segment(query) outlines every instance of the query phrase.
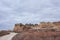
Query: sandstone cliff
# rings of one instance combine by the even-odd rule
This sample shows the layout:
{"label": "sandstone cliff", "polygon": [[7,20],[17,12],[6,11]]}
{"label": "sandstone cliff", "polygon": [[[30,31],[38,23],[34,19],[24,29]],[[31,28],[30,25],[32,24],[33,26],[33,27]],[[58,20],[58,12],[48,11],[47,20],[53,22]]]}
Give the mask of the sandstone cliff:
{"label": "sandstone cliff", "polygon": [[60,31],[60,22],[42,22],[39,24],[25,24],[25,25],[21,23],[19,24],[15,24],[14,31],[17,32],[26,31],[30,29],[34,29],[35,31],[35,29],[46,30],[55,30]]}

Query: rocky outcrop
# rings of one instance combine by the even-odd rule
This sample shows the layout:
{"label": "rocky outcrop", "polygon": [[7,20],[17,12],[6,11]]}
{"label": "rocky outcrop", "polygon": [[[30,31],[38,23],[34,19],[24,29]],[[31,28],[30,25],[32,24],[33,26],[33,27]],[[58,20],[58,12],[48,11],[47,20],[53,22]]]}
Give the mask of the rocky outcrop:
{"label": "rocky outcrop", "polygon": [[19,23],[21,24],[15,24],[14,31],[15,32],[19,32],[26,31],[30,29],[31,29],[31,25],[30,24],[26,24],[26,25]]}
{"label": "rocky outcrop", "polygon": [[51,22],[42,22],[39,24],[40,28],[53,28],[54,26],[55,25]]}
{"label": "rocky outcrop", "polygon": [[24,25],[22,24],[15,24],[14,29],[15,32],[19,32],[23,31],[23,29]]}
{"label": "rocky outcrop", "polygon": [[21,23],[19,24],[15,24],[14,31],[17,32],[26,31],[30,29],[33,29],[36,30],[34,29],[38,30],[36,29],[45,30],[43,31],[48,30],[55,30],[60,31],[60,22],[42,22],[39,24],[25,24],[25,25]]}

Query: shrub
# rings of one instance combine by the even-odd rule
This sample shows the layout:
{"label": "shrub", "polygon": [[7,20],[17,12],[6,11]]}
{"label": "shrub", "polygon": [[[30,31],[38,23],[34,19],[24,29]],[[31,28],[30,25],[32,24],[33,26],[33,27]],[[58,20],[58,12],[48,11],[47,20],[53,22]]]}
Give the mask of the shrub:
{"label": "shrub", "polygon": [[3,36],[9,34],[9,32],[7,31],[2,30],[1,32],[0,30],[0,36]]}
{"label": "shrub", "polygon": [[48,32],[50,31],[46,32],[38,32],[34,31],[36,32],[25,32],[17,34],[16,36],[11,39],[14,40],[60,40],[60,32],[50,32],[52,31]]}

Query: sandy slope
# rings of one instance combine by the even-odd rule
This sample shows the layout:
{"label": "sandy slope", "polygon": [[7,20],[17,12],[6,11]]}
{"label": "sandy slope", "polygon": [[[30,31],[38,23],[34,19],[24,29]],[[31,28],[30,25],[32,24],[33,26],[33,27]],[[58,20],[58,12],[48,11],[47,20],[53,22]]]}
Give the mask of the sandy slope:
{"label": "sandy slope", "polygon": [[11,34],[0,37],[0,40],[10,40],[18,33],[9,33]]}

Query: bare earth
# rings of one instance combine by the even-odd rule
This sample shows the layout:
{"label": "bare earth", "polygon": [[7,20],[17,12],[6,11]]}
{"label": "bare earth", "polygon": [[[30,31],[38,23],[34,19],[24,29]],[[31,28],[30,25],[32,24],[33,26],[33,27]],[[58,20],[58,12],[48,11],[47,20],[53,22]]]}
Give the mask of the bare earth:
{"label": "bare earth", "polygon": [[9,33],[11,34],[0,37],[0,40],[12,40],[12,38],[18,33]]}

